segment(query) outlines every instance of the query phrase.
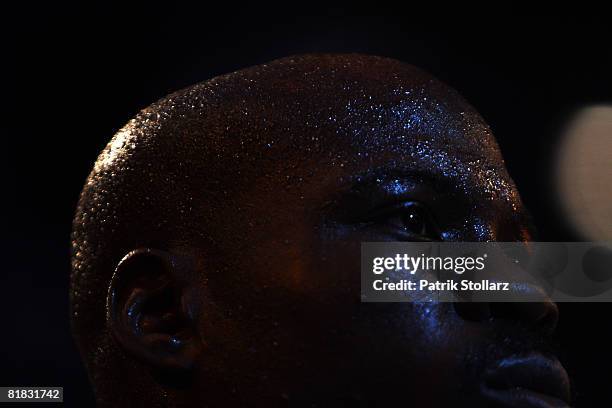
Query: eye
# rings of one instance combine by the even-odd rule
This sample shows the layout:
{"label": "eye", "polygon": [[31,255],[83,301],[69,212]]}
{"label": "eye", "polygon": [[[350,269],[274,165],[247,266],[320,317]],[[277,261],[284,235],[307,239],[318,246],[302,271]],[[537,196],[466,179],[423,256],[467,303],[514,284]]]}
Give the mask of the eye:
{"label": "eye", "polygon": [[439,233],[433,218],[431,214],[423,204],[413,201],[409,201],[381,209],[375,212],[368,221],[373,224],[390,229],[393,234],[398,235],[399,239],[422,240],[439,240]]}
{"label": "eye", "polygon": [[402,230],[403,228],[406,232],[415,233],[419,235],[426,235],[428,231],[428,224],[427,215],[422,207],[414,203],[410,203],[411,205],[404,206],[401,212]]}

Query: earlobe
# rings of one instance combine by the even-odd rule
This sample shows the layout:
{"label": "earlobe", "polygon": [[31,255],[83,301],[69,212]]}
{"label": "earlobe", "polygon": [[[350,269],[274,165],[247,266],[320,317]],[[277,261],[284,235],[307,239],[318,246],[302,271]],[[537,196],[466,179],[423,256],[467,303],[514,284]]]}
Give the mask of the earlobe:
{"label": "earlobe", "polygon": [[125,256],[117,266],[109,287],[107,302],[107,325],[118,344],[125,352],[156,370],[186,372],[192,368],[201,350],[201,342],[194,327],[191,304],[193,300],[188,298],[186,288],[181,279],[182,274],[179,268],[186,267],[168,252],[151,249],[137,249]]}

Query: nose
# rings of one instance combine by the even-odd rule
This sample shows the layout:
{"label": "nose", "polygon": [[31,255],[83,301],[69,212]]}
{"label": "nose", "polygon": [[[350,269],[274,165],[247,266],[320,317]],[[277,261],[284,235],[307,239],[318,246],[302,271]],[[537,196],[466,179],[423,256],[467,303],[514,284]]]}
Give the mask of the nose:
{"label": "nose", "polygon": [[522,323],[524,325],[541,332],[548,334],[552,333],[555,329],[559,318],[559,311],[557,305],[552,300],[539,286],[531,285],[516,285],[510,288],[513,292],[512,298],[517,299],[528,299],[530,302],[513,301],[515,302],[471,302],[467,301],[454,303],[455,310],[459,316],[465,320],[472,321],[476,321],[503,320]]}

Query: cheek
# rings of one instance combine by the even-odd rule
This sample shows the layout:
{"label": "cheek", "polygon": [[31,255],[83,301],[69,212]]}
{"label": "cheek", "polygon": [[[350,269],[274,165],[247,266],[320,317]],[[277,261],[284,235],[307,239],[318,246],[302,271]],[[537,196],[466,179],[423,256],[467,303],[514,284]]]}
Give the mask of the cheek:
{"label": "cheek", "polygon": [[361,293],[360,256],[360,242],[335,242],[331,243],[320,240],[310,234],[294,235],[293,243],[279,246],[270,242],[267,250],[263,245],[258,248],[266,254],[273,254],[266,257],[265,262],[261,262],[261,257],[255,256],[257,280],[268,285],[274,285],[278,291],[284,293],[300,305],[308,309],[313,313],[317,311],[330,316],[338,314],[347,314],[352,312],[356,306],[360,304]]}
{"label": "cheek", "polygon": [[316,264],[313,269],[317,270],[318,279],[329,289],[342,296],[343,301],[351,300],[350,302],[360,301],[360,284],[361,282],[360,259],[361,242],[357,241],[322,241],[314,246],[316,251]]}

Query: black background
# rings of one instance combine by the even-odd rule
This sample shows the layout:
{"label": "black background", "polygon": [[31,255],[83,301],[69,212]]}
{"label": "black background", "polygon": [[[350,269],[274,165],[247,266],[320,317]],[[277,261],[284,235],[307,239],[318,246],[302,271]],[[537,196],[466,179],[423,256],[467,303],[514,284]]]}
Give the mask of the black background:
{"label": "black background", "polygon": [[[180,9],[169,10],[150,5],[132,9],[110,6],[85,8],[54,5],[51,9],[28,4],[24,9],[5,14],[2,32],[3,105],[2,141],[5,205],[2,240],[5,260],[0,280],[0,304],[2,327],[0,339],[0,385],[64,385],[66,406],[91,406],[94,399],[69,331],[68,292],[70,224],[80,189],[98,153],[114,133],[142,108],[171,92],[211,77],[287,55],[309,52],[359,52],[393,57],[420,66],[457,89],[482,113],[498,137],[509,168],[539,228],[542,240],[567,241],[582,239],[563,218],[552,185],[551,166],[563,124],[581,105],[612,102],[612,28],[604,18],[490,16],[442,18],[428,13],[393,10],[393,16],[342,16],[339,11],[316,17],[261,15],[237,6],[232,11]],[[562,360],[573,378],[578,407],[612,406],[612,362],[609,305],[562,304],[558,338],[562,345]]]}

